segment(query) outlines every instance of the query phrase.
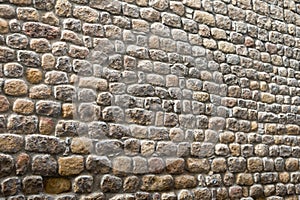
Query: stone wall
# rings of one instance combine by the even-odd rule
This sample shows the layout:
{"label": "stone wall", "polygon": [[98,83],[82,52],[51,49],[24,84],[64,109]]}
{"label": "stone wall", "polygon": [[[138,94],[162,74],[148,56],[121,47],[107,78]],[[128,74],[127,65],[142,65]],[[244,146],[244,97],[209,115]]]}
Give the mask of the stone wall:
{"label": "stone wall", "polygon": [[0,199],[23,200],[55,199],[60,200],[143,200],[266,199],[283,199],[296,200],[300,194],[300,173],[299,169],[300,147],[300,90],[299,86],[300,32],[300,0],[107,0],[0,0]]}

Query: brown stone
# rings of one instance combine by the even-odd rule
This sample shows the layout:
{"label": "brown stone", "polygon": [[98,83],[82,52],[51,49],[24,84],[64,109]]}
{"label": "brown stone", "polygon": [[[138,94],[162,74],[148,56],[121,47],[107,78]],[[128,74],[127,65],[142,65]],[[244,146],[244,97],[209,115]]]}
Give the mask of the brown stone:
{"label": "brown stone", "polygon": [[202,159],[192,158],[188,158],[186,162],[187,162],[187,170],[194,173],[207,173],[210,169],[210,164],[208,160],[209,159]]}
{"label": "brown stone", "polygon": [[248,186],[253,185],[254,181],[253,180],[252,174],[246,173],[242,173],[238,174],[236,179],[236,183],[240,185],[244,185]]}
{"label": "brown stone", "polygon": [[164,191],[172,189],[173,185],[173,177],[170,175],[164,175],[160,176],[152,175],[146,175],[142,177],[142,182],[141,189],[147,191]]}
{"label": "brown stone", "polygon": [[76,108],[72,105],[74,104],[68,103],[66,103],[62,105],[62,117],[65,118],[71,118],[73,117],[73,113],[77,111],[73,109],[75,109]]}
{"label": "brown stone", "polygon": [[72,13],[72,4],[67,0],[57,0],[55,7],[55,12],[58,16],[63,17],[70,17]]}
{"label": "brown stone", "polygon": [[92,140],[88,138],[84,137],[79,137],[77,138],[73,138],[71,144],[71,149],[72,153],[83,154],[87,154],[92,152],[93,148]]}
{"label": "brown stone", "polygon": [[215,20],[214,15],[211,14],[207,12],[203,11],[198,11],[198,10],[194,12],[194,16],[193,19],[198,22],[202,24],[205,24],[210,26],[214,26],[215,24]]}
{"label": "brown stone", "polygon": [[58,159],[59,169],[59,174],[63,176],[67,176],[80,174],[84,169],[84,158],[81,156],[71,156],[69,157],[61,157]]}
{"label": "brown stone", "polygon": [[7,21],[1,18],[0,19],[0,33],[3,34],[8,33],[9,29],[9,26]]}
{"label": "brown stone", "polygon": [[17,152],[23,149],[24,141],[22,137],[18,135],[10,134],[1,134],[0,137],[0,152],[16,153]]}
{"label": "brown stone", "polygon": [[26,21],[38,21],[39,19],[39,14],[37,10],[33,8],[29,8],[25,7],[26,8],[19,7],[17,10],[17,15],[18,19]]}
{"label": "brown stone", "polygon": [[55,124],[54,120],[52,118],[42,117],[41,116],[39,123],[39,130],[41,134],[49,135],[54,132]]}
{"label": "brown stone", "polygon": [[56,61],[54,56],[52,54],[48,53],[47,53],[43,55],[42,58],[42,64],[41,64],[43,69],[48,70],[54,69]]}
{"label": "brown stone", "polygon": [[42,53],[49,52],[51,50],[51,46],[48,40],[47,39],[41,38],[37,39],[33,38],[32,40],[31,38],[30,44],[30,48],[34,50],[35,52]]}
{"label": "brown stone", "polygon": [[25,153],[21,153],[16,159],[16,174],[18,175],[22,175],[26,173],[28,168],[29,168],[30,160],[30,159],[29,155]]}
{"label": "brown stone", "polygon": [[9,108],[10,104],[8,100],[5,96],[1,95],[0,96],[0,112],[5,112],[9,110]]}
{"label": "brown stone", "polygon": [[5,94],[13,96],[21,96],[27,94],[28,90],[28,87],[26,83],[22,80],[14,79],[9,79],[11,80],[6,80],[4,86],[4,90]]}
{"label": "brown stone", "polygon": [[168,173],[173,174],[180,174],[184,172],[185,163],[184,159],[180,158],[167,158],[166,161],[166,169]]}
{"label": "brown stone", "polygon": [[41,71],[38,69],[30,68],[26,70],[26,77],[27,81],[33,84],[37,84],[41,82],[43,78],[43,74],[42,71]]}
{"label": "brown stone", "polygon": [[175,187],[176,189],[180,189],[193,188],[197,186],[197,180],[195,176],[189,175],[179,175],[181,176],[176,176],[175,179]]}
{"label": "brown stone", "polygon": [[26,99],[19,99],[15,100],[13,107],[13,111],[20,114],[30,114],[34,112],[34,102],[30,100]]}
{"label": "brown stone", "polygon": [[123,186],[124,191],[128,193],[129,192],[136,192],[138,188],[139,184],[139,178],[136,176],[129,176],[125,178]]}
{"label": "brown stone", "polygon": [[288,171],[295,171],[299,170],[299,160],[296,158],[287,158],[285,162],[285,169]]}
{"label": "brown stone", "polygon": [[9,0],[10,3],[18,5],[28,5],[32,4],[32,0]]}
{"label": "brown stone", "polygon": [[61,193],[70,191],[71,185],[71,183],[69,179],[61,178],[50,178],[45,181],[45,190],[47,193],[54,194],[59,194]]}

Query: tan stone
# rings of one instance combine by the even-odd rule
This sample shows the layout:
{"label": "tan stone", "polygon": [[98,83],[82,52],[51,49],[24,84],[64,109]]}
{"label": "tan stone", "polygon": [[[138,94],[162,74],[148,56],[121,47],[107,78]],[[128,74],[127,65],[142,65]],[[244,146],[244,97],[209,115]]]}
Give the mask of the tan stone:
{"label": "tan stone", "polygon": [[290,176],[288,172],[281,172],[283,173],[279,173],[279,178],[280,182],[284,183],[288,183],[290,179]]}
{"label": "tan stone", "polygon": [[62,117],[65,118],[71,118],[73,117],[73,113],[77,111],[73,110],[76,108],[72,105],[74,104],[68,103],[66,103],[62,105]]}
{"label": "tan stone", "polygon": [[36,52],[40,53],[49,52],[51,50],[51,46],[48,40],[43,38],[33,39],[35,38],[31,39],[30,44],[30,48],[34,50]]}
{"label": "tan stone", "polygon": [[225,132],[223,132],[219,134],[220,142],[223,143],[231,143],[235,141],[235,134],[233,132],[227,131]]}
{"label": "tan stone", "polygon": [[224,172],[225,172],[227,168],[226,159],[224,158],[215,158],[212,162],[211,167],[212,165],[212,171],[217,173]]}
{"label": "tan stone", "polygon": [[187,169],[189,172],[198,173],[207,173],[210,169],[210,164],[208,160],[206,159],[189,158],[186,161],[187,165]]}
{"label": "tan stone", "polygon": [[288,171],[298,171],[299,169],[299,160],[296,158],[287,158],[285,162],[285,169]]}
{"label": "tan stone", "polygon": [[11,80],[6,80],[4,86],[4,93],[8,95],[15,96],[21,96],[27,94],[28,90],[28,87],[26,83],[22,80],[14,79],[9,79]]}
{"label": "tan stone", "polygon": [[215,20],[214,15],[213,15],[209,13],[204,11],[200,11],[196,10],[194,13],[194,15],[193,19],[198,22],[202,24],[205,24],[210,26],[214,26],[215,24]]}
{"label": "tan stone", "polygon": [[204,38],[203,41],[203,46],[209,49],[217,49],[217,44],[215,40],[213,39]]}
{"label": "tan stone", "polygon": [[58,16],[63,17],[70,17],[72,13],[72,4],[67,0],[57,0],[55,7],[55,12]]}
{"label": "tan stone", "polygon": [[13,105],[13,111],[17,113],[24,114],[30,114],[34,112],[34,102],[30,100],[26,99],[19,99],[15,100],[15,101]]}
{"label": "tan stone", "polygon": [[45,181],[45,190],[47,193],[54,194],[59,194],[64,192],[68,192],[69,191],[71,187],[71,184],[70,180],[63,178],[50,178]]}
{"label": "tan stone", "polygon": [[197,186],[197,180],[195,176],[189,175],[179,175],[181,176],[176,176],[174,181],[175,185],[176,190],[177,189],[180,189],[193,188]]}
{"label": "tan stone", "polygon": [[24,142],[22,136],[11,134],[1,134],[0,137],[0,152],[5,152],[14,153],[19,151],[22,150]]}
{"label": "tan stone", "polygon": [[20,7],[17,10],[17,15],[18,19],[28,21],[38,21],[39,19],[39,14],[37,10],[33,8],[26,8],[28,7],[24,8]]}
{"label": "tan stone", "polygon": [[33,84],[37,84],[41,82],[43,78],[43,73],[38,69],[30,68],[26,70],[26,77],[27,81]]}
{"label": "tan stone", "polygon": [[226,39],[227,37],[226,32],[224,30],[216,28],[212,28],[211,31],[211,35],[212,35],[214,39]]}
{"label": "tan stone", "polygon": [[55,121],[54,123],[53,119],[45,117],[41,117],[40,120],[39,125],[39,129],[40,133],[46,135],[51,135],[49,134],[53,133],[55,126]]}
{"label": "tan stone", "polygon": [[201,102],[205,102],[209,100],[210,96],[208,93],[204,92],[194,92],[193,95],[193,99],[194,99]]}
{"label": "tan stone", "polygon": [[232,156],[239,156],[240,154],[240,145],[237,143],[233,143],[229,144],[229,146],[230,152]]}
{"label": "tan stone", "polygon": [[47,53],[43,55],[42,58],[42,64],[41,64],[43,69],[48,70],[50,70],[54,68],[55,66],[56,61],[54,56],[52,54],[48,53]]}
{"label": "tan stone", "polygon": [[5,112],[9,110],[9,108],[10,104],[8,100],[5,96],[1,95],[0,96],[0,112]]}
{"label": "tan stone", "polygon": [[142,177],[142,182],[141,189],[147,191],[162,191],[169,190],[172,188],[173,184],[174,181],[172,176],[170,175],[164,175],[160,176],[152,175],[146,175]]}
{"label": "tan stone", "polygon": [[225,53],[235,53],[235,48],[234,44],[227,42],[223,41],[220,41],[219,40],[218,45],[219,50],[223,51]]}
{"label": "tan stone", "polygon": [[10,3],[18,5],[28,5],[32,4],[32,0],[9,0]]}
{"label": "tan stone", "polygon": [[271,93],[266,93],[262,92],[261,95],[261,101],[265,103],[274,103],[275,101],[275,95],[269,94]]}
{"label": "tan stone", "polygon": [[286,131],[288,135],[299,135],[299,126],[297,125],[292,124],[288,124],[287,126],[286,124]]}
{"label": "tan stone", "polygon": [[84,158],[81,156],[71,156],[69,157],[59,157],[58,161],[59,167],[59,174],[63,176],[67,176],[80,174],[84,169]]}
{"label": "tan stone", "polygon": [[248,159],[247,162],[247,167],[250,173],[251,172],[261,172],[263,169],[263,162],[261,158],[257,157],[252,157]]}
{"label": "tan stone", "polygon": [[252,174],[246,173],[240,173],[239,175],[238,173],[236,180],[237,184],[241,185],[245,185],[248,186],[253,185],[254,181],[253,180]]}
{"label": "tan stone", "polygon": [[0,19],[0,33],[3,34],[8,33],[9,29],[9,26],[7,21],[1,18]]}
{"label": "tan stone", "polygon": [[79,137],[77,138],[73,138],[71,144],[71,149],[72,153],[85,154],[91,153],[93,149],[93,144],[91,139],[84,137]]}
{"label": "tan stone", "polygon": [[49,12],[45,13],[42,17],[42,22],[43,22],[50,25],[57,26],[59,25],[59,18],[57,18],[55,14],[52,12]]}

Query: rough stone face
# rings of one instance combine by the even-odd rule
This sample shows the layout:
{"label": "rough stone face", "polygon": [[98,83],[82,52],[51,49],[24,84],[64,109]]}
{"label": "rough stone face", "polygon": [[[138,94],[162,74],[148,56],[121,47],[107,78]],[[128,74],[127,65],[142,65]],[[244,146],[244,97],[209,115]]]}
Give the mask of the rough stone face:
{"label": "rough stone face", "polygon": [[13,172],[14,162],[12,157],[8,155],[4,154],[0,154],[0,168],[1,166],[0,171],[0,176],[3,177],[4,177],[12,173]]}
{"label": "rough stone face", "polygon": [[25,34],[31,37],[40,37],[50,39],[54,39],[58,37],[59,35],[59,28],[41,23],[35,22],[25,22],[22,29]]}
{"label": "rough stone face", "polygon": [[21,191],[21,182],[19,178],[17,177],[11,177],[6,179],[1,182],[1,190],[5,197],[6,196],[10,196],[14,195],[18,192]]}
{"label": "rough stone face", "polygon": [[43,180],[41,176],[28,176],[24,178],[22,182],[23,188],[24,193],[27,194],[37,194],[43,191]]}
{"label": "rough stone face", "polygon": [[48,178],[50,179],[46,179],[45,184],[45,190],[47,193],[54,194],[58,194],[62,193],[67,192],[69,191],[71,187],[71,183],[68,179],[62,178]]}
{"label": "rough stone face", "polygon": [[24,146],[24,141],[22,137],[18,135],[10,134],[1,134],[0,137],[0,152],[7,153],[15,153],[21,150],[22,150],[23,144]]}
{"label": "rough stone face", "polygon": [[75,181],[74,182],[73,188],[74,192],[79,193],[88,193],[92,191],[93,182],[93,178],[92,176],[84,175],[85,176],[80,176],[76,177]]}
{"label": "rough stone face", "polygon": [[25,138],[25,150],[35,152],[46,153],[55,154],[63,152],[65,147],[64,148],[64,144],[57,138],[52,136],[30,135]]}
{"label": "rough stone face", "polygon": [[10,115],[10,117],[8,119],[7,128],[10,132],[14,133],[23,134],[34,134],[37,129],[37,124],[38,120],[36,116],[32,115],[28,116],[20,115]]}
{"label": "rough stone face", "polygon": [[24,81],[22,80],[15,79],[12,79],[5,81],[4,87],[3,89],[5,93],[5,94],[13,96],[20,96],[24,95],[28,93],[28,87]]}
{"label": "rough stone face", "polygon": [[6,97],[1,95],[0,98],[0,112],[5,112],[9,110],[10,104],[7,98]]}
{"label": "rough stone face", "polygon": [[157,176],[155,175],[146,175],[142,177],[142,184],[141,189],[147,191],[163,191],[172,189],[172,188],[174,181],[172,176],[168,175]]}
{"label": "rough stone face", "polygon": [[58,160],[58,164],[59,166],[58,171],[60,175],[65,176],[76,175],[80,173],[84,170],[84,160],[82,156],[71,156],[69,157],[60,157]]}
{"label": "rough stone face", "polygon": [[122,179],[118,177],[110,175],[104,175],[101,180],[100,186],[102,191],[105,192],[111,192],[115,193],[119,191],[122,187]]}
{"label": "rough stone face", "polygon": [[52,176],[57,174],[57,163],[55,159],[49,155],[37,155],[33,157],[32,164],[32,170],[34,174],[45,176]]}

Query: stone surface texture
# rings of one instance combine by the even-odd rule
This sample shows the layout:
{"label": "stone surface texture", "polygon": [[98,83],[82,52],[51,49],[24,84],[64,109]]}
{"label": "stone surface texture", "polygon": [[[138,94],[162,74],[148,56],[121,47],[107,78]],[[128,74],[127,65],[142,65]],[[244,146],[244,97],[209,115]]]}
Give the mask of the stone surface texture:
{"label": "stone surface texture", "polygon": [[295,200],[300,198],[300,6],[300,0],[0,0],[0,200],[190,200],[263,200]]}

